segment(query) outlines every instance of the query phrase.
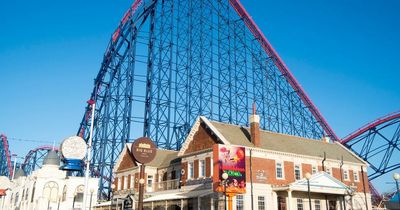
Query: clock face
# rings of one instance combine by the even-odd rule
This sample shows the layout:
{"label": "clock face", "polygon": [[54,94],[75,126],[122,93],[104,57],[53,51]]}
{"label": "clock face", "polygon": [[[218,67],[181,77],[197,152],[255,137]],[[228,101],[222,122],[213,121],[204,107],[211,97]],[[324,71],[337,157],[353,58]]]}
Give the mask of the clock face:
{"label": "clock face", "polygon": [[82,159],[85,157],[87,148],[86,142],[80,137],[76,136],[72,136],[64,140],[61,145],[61,151],[64,158],[71,159]]}

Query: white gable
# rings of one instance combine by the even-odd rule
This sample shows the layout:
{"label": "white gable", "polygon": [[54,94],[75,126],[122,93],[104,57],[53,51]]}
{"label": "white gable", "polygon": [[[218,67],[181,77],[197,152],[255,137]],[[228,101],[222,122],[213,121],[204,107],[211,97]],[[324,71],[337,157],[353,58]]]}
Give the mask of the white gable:
{"label": "white gable", "polygon": [[200,116],[195,122],[192,127],[191,130],[183,143],[181,148],[179,151],[178,156],[182,156],[185,152],[189,145],[192,141],[195,134],[196,134],[199,129],[201,121],[202,122],[204,122],[209,129],[221,140],[223,144],[227,145],[231,145],[230,144],[225,138],[218,130],[218,129],[214,127],[210,121],[205,117],[204,116]]}
{"label": "white gable", "polygon": [[[346,194],[349,187],[325,172],[319,172],[317,173],[312,175],[309,181],[310,183],[310,191],[313,192],[327,193],[336,194]],[[294,191],[303,191],[307,192],[308,190],[308,184],[306,178],[299,180],[289,185],[289,189],[293,190]]]}

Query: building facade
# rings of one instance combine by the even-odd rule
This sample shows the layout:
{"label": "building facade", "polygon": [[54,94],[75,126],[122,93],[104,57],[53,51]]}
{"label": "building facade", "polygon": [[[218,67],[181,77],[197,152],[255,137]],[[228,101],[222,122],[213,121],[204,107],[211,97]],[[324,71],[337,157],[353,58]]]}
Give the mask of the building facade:
{"label": "building facade", "polygon": [[[50,151],[44,160],[41,168],[33,172],[28,176],[25,175],[22,169],[18,170],[14,178],[11,182],[11,186],[7,192],[1,207],[0,209],[9,210],[52,210],[61,209],[65,210],[72,209],[81,209],[84,187],[84,177],[79,177],[67,176],[67,172],[59,169],[60,165],[60,159],[55,151]],[[88,200],[88,206],[91,201],[92,207],[97,201],[98,178],[90,178],[89,181],[90,197]]]}
{"label": "building facade", "polygon": [[[199,117],[193,126],[180,151],[158,150],[155,160],[146,166],[145,183],[145,194],[144,205],[146,209],[224,209],[226,204],[224,193],[213,192],[213,186],[223,184],[218,171],[220,163],[213,150],[215,144],[244,147],[246,167],[246,193],[235,195],[233,199],[233,209],[284,210],[308,210],[311,200],[311,208],[316,210],[323,209],[331,210],[356,209],[371,209],[371,199],[366,171],[368,164],[338,142],[331,142],[327,139],[319,140],[309,139],[266,131],[259,130],[259,117],[254,114],[250,117],[250,128],[210,121],[204,117]],[[115,168],[114,193],[114,198],[125,198],[129,195],[133,200],[137,200],[139,167],[130,153],[129,143],[120,156]],[[311,175],[308,179],[304,178],[307,173]]]}

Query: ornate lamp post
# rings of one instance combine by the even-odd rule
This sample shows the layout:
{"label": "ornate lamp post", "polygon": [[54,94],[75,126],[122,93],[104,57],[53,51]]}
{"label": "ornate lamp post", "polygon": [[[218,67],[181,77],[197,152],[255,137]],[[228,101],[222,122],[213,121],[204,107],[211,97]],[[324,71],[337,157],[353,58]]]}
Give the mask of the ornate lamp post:
{"label": "ornate lamp post", "polygon": [[222,175],[223,182],[224,186],[224,206],[225,210],[227,210],[227,203],[226,205],[227,201],[226,188],[226,187],[228,176],[228,175],[225,171]]}
{"label": "ornate lamp post", "polygon": [[396,192],[398,200],[399,208],[400,206],[400,191],[399,186],[400,174],[398,173],[394,173],[393,176],[394,181],[395,179],[396,187]]}
{"label": "ornate lamp post", "polygon": [[308,194],[309,205],[309,209],[312,210],[311,200],[310,187],[310,182],[311,174],[307,172],[305,175],[306,181],[307,179]]}

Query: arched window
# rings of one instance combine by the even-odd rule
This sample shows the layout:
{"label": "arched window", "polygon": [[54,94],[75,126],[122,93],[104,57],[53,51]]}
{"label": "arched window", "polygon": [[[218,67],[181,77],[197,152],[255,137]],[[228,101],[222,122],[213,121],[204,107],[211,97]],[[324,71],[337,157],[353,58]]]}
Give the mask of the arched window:
{"label": "arched window", "polygon": [[83,202],[83,201],[84,185],[79,185],[76,189],[74,194],[75,196],[75,202]]}
{"label": "arched window", "polygon": [[35,193],[35,188],[36,182],[34,182],[32,189],[31,201],[30,202],[32,203],[34,199]]}
{"label": "arched window", "polygon": [[52,182],[47,182],[44,187],[43,192],[43,197],[48,199],[49,200],[53,202],[57,202],[58,188],[58,184],[56,182],[50,181]]}
{"label": "arched window", "polygon": [[66,199],[67,190],[67,186],[65,185],[63,189],[62,200],[63,201],[67,200]]}

